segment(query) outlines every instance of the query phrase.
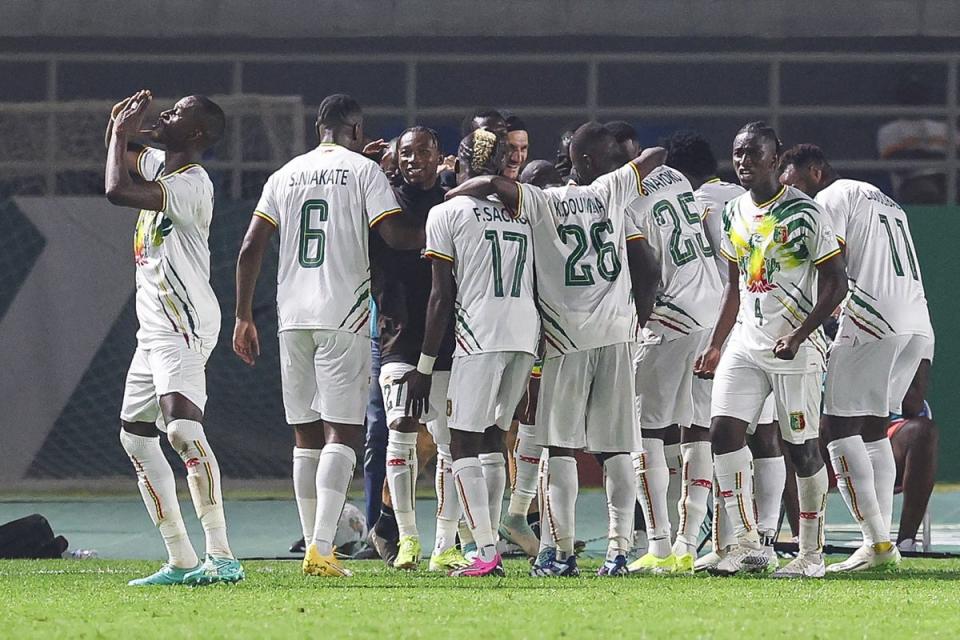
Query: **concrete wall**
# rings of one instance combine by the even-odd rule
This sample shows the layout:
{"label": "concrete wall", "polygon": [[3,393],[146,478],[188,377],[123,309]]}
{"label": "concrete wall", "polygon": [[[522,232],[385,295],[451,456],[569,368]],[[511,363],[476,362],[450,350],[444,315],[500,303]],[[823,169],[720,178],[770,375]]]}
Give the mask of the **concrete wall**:
{"label": "concrete wall", "polygon": [[624,36],[819,37],[887,37],[922,36],[951,37],[960,35],[960,3],[955,0],[808,0],[801,2],[781,0],[498,0],[479,2],[460,0],[280,0],[268,3],[261,0],[128,0],[5,0],[0,5],[0,36],[107,37],[166,37],[192,35],[270,37],[457,36],[549,36],[571,34],[604,34]]}

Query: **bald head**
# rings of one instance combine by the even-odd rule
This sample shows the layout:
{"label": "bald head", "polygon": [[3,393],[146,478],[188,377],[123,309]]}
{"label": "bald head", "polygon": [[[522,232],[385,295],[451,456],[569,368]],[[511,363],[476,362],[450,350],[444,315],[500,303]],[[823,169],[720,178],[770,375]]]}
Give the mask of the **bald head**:
{"label": "bald head", "polygon": [[563,185],[563,181],[558,170],[551,162],[544,160],[533,160],[524,168],[519,177],[519,182],[524,183],[531,184],[540,188],[544,188]]}

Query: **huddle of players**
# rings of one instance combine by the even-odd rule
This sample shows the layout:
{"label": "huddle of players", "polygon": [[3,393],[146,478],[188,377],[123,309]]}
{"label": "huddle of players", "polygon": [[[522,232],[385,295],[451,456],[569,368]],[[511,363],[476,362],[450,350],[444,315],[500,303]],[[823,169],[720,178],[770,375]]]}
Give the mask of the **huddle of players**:
{"label": "huddle of players", "polygon": [[[522,515],[536,492],[534,466],[540,464],[541,536],[532,574],[544,576],[577,575],[574,511],[578,488],[576,450],[590,450],[602,459],[609,510],[609,550],[600,575],[694,571],[697,535],[715,479],[721,530],[706,568],[723,575],[770,568],[754,514],[752,455],[745,441],[770,396],[780,419],[782,440],[798,473],[801,553],[775,576],[823,576],[823,515],[828,479],[817,445],[822,370],[828,365],[820,326],[847,295],[847,278],[835,228],[852,238],[845,250],[855,288],[844,309],[827,376],[825,411],[841,491],[864,530],[864,545],[845,566],[852,570],[896,561],[899,557],[883,524],[861,428],[897,408],[921,358],[932,358],[932,337],[917,263],[902,209],[874,188],[795,161],[783,178],[817,194],[820,203],[778,180],[782,149],[774,132],[760,122],[746,125],[734,140],[733,161],[745,194],[708,176],[687,176],[669,165],[668,150],[630,148],[605,127],[591,122],[573,132],[569,153],[576,183],[544,189],[505,176],[507,137],[495,121],[466,135],[457,152],[456,187],[444,195],[433,178],[440,153],[435,133],[418,126],[401,134],[395,149],[404,184],[394,189],[375,163],[361,155],[363,128],[361,106],[346,95],[325,98],[317,118],[318,147],[276,171],[266,183],[238,257],[235,352],[251,365],[260,351],[251,307],[257,275],[272,234],[279,231],[278,307],[283,395],[287,421],[295,428],[294,486],[307,548],[302,569],[309,575],[350,575],[334,555],[333,537],[356,461],[353,451],[363,424],[370,359],[366,336],[370,291],[381,305],[381,331],[386,337],[381,378],[390,429],[387,474],[401,537],[396,567],[416,568],[421,551],[413,509],[417,424],[424,420],[438,445],[438,532],[430,566],[461,576],[503,575],[495,540],[505,482],[503,437],[529,381],[536,354],[544,352],[536,426],[520,433],[517,479],[509,516]],[[683,465],[680,522],[672,546],[664,443],[679,427]],[[647,525],[649,552],[627,567],[638,493]],[[467,560],[454,546],[461,512],[477,551]],[[722,288],[714,257],[726,260],[727,285]]]}

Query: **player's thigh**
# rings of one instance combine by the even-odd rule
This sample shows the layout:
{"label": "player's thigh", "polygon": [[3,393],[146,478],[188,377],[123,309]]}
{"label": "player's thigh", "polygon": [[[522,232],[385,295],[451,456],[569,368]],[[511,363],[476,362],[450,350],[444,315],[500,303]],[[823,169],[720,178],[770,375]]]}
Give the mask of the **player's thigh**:
{"label": "player's thigh", "polygon": [[[207,356],[177,341],[153,346],[149,349],[149,361],[153,373],[157,396],[161,397],[174,393],[178,394],[194,405],[202,417],[207,398],[205,369]],[[169,405],[161,405],[162,410],[169,411]]]}
{"label": "player's thigh", "polygon": [[130,422],[137,422],[156,423],[160,416],[160,411],[158,398],[149,361],[148,352],[138,346],[131,361],[126,378],[120,414],[121,421]]}
{"label": "player's thigh", "polygon": [[698,333],[671,341],[640,345],[636,362],[636,389],[640,423],[643,429],[661,429],[676,424],[688,426],[693,422],[693,363],[701,347],[702,336]]}
{"label": "player's thigh", "polygon": [[562,448],[581,449],[585,447],[585,419],[588,399],[595,367],[595,350],[587,350],[560,355],[544,359],[536,417],[537,444]]}
{"label": "player's thigh", "polygon": [[371,358],[368,339],[356,334],[340,331],[319,330],[314,332],[313,338],[316,346],[314,354],[314,365],[317,388],[312,407],[325,422],[352,425],[362,425],[365,417],[370,377]]}
{"label": "player's thigh", "polygon": [[620,343],[599,348],[586,411],[585,437],[587,450],[596,453],[612,453],[641,451],[640,430],[632,390],[634,350],[630,343]]}
{"label": "player's thigh", "polygon": [[283,403],[287,422],[292,425],[310,423],[320,420],[320,414],[312,408],[317,392],[317,381],[314,363],[314,353],[316,348],[311,330],[288,330],[279,332],[280,371]]}
{"label": "player's thigh", "polygon": [[821,374],[817,372],[807,372],[803,373],[788,373],[770,374],[779,422],[781,436],[785,443],[797,445],[819,437],[819,423],[821,400]]}
{"label": "player's thigh", "polygon": [[526,391],[534,360],[534,355],[518,352],[505,352],[504,357],[504,366],[499,385],[495,424],[503,431],[509,430],[514,415],[518,406]]}
{"label": "player's thigh", "polygon": [[850,345],[836,343],[831,350],[824,384],[823,407],[825,414],[838,417],[887,416],[892,378],[895,374],[894,368],[899,354],[909,341],[909,336],[891,336],[884,339]]}
{"label": "player's thigh", "polygon": [[481,433],[494,424],[497,418],[497,406],[500,381],[505,365],[504,353],[492,352],[455,357],[450,376],[450,382],[447,396],[452,404],[448,424],[449,428],[476,433]]}
{"label": "player's thigh", "polygon": [[745,422],[749,425],[756,425],[764,403],[771,392],[771,383],[767,373],[751,360],[747,354],[731,345],[723,353],[714,376],[711,400],[711,418],[722,417],[731,417]]}
{"label": "player's thigh", "polygon": [[430,406],[430,411],[424,418],[427,428],[434,441],[438,447],[449,447],[450,437],[448,421],[452,413],[452,401],[448,398],[451,373],[450,371],[434,371],[429,400]]}
{"label": "player's thigh", "polygon": [[[889,413],[901,413],[903,400],[911,388],[921,363],[924,359],[929,360],[932,356],[932,341],[924,336],[912,335],[914,336],[903,336],[906,340],[896,357],[892,367],[889,386],[888,409]],[[926,379],[920,382],[925,387]]]}
{"label": "player's thigh", "polygon": [[[392,362],[382,364],[378,381],[381,391],[388,425],[392,425],[396,420],[411,416],[406,412],[407,394],[407,385],[401,381],[404,375],[415,369],[414,365],[402,362]],[[436,419],[438,414],[444,414],[446,410],[446,393],[449,380],[449,372],[436,371],[432,377],[431,391],[426,412],[422,415],[421,422],[428,423]],[[438,385],[438,380],[442,377],[443,381]]]}

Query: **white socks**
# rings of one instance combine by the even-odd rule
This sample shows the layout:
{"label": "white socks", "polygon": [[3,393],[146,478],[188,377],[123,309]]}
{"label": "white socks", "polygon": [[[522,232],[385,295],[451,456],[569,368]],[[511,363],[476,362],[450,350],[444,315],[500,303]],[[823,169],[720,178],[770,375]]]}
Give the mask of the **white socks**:
{"label": "white socks", "polygon": [[508,509],[508,514],[526,516],[530,506],[537,493],[537,482],[539,462],[543,448],[535,443],[534,426],[520,423],[516,445],[514,451],[515,455],[516,471],[514,486],[512,488]]}
{"label": "white socks", "polygon": [[[889,541],[889,526],[885,527],[877,498],[874,471],[866,447],[860,435],[837,439],[831,442],[827,446],[839,490],[850,512],[861,527],[865,544],[873,544]],[[892,486],[890,492],[892,501]]]}
{"label": "white socks", "polygon": [[503,453],[483,453],[479,455],[482,473],[487,486],[490,518],[495,534],[499,527],[504,493],[506,486],[506,463]]}
{"label": "white socks", "polygon": [[579,483],[576,458],[567,456],[550,457],[548,476],[549,508],[552,522],[554,526],[554,534],[559,561],[563,561],[574,553],[575,519],[575,508],[578,492]]}
{"label": "white socks", "polygon": [[293,452],[293,483],[305,546],[309,546],[313,541],[314,528],[316,519],[317,499],[316,486],[317,468],[321,454],[321,449],[313,449],[294,447]]}
{"label": "white socks", "polygon": [[824,535],[824,515],[828,485],[828,478],[825,465],[811,477],[797,477],[799,504],[799,549],[800,555],[809,554],[819,554],[823,553]]}
{"label": "white socks", "polygon": [[435,479],[435,487],[438,503],[436,518],[436,532],[434,554],[439,554],[456,544],[456,538],[461,512],[460,505],[458,501],[452,468],[453,463],[448,446],[444,445],[438,445]]}
{"label": "white socks", "polygon": [[725,501],[721,494],[719,483],[714,475],[714,505],[712,538],[714,551],[718,552],[737,543],[731,524],[730,519],[726,514],[725,507]]}
{"label": "white socks", "polygon": [[556,526],[551,512],[549,490],[549,458],[547,449],[544,449],[538,469],[538,488],[540,519],[540,551],[556,547],[555,534]]}
{"label": "white socks", "polygon": [[390,492],[400,537],[409,536],[418,536],[415,507],[416,482],[418,471],[416,448],[418,434],[401,432],[390,428],[386,453],[386,477]]}
{"label": "white socks", "polygon": [[896,476],[896,465],[891,443],[888,438],[884,437],[880,440],[864,443],[873,469],[875,490],[883,525],[884,539],[888,539],[892,526],[893,498]]}
{"label": "white socks", "polygon": [[753,514],[752,467],[752,456],[749,449],[745,446],[740,449],[726,454],[714,455],[715,474],[724,506],[724,513],[729,521],[733,534],[741,544],[753,549],[759,549],[760,545]]}
{"label": "white socks", "polygon": [[663,441],[656,438],[642,438],[643,452],[632,455],[637,477],[637,491],[645,519],[650,553],[661,558],[668,556],[671,551],[671,526],[668,514],[667,495],[669,480],[669,472],[664,455]]}
{"label": "white socks", "polygon": [[633,465],[630,455],[625,453],[611,456],[604,463],[603,468],[608,510],[608,544],[607,559],[612,559],[620,554],[626,555],[630,552],[633,534],[634,512],[636,501],[636,486]]}
{"label": "white socks", "polygon": [[454,478],[466,522],[476,543],[480,558],[485,562],[492,561],[496,555],[496,541],[491,524],[489,509],[489,497],[480,462],[477,457],[466,457],[454,461],[452,466]]}
{"label": "white socks", "polygon": [[[681,451],[683,463],[681,481],[682,492],[678,504],[679,520],[674,551],[696,555],[700,529],[706,516],[707,504],[712,492],[713,464],[710,441],[681,444]],[[682,544],[685,548],[679,549]]]}
{"label": "white socks", "polygon": [[678,532],[680,515],[676,507],[680,500],[683,488],[682,483],[682,446],[679,442],[674,444],[664,445],[663,450],[666,463],[669,472],[666,496],[668,520],[671,526],[671,532]]}
{"label": "white socks", "polygon": [[221,476],[218,463],[206,438],[201,423],[192,420],[176,419],[167,423],[167,435],[169,441],[184,462],[187,472],[187,481],[197,516],[201,521],[205,533],[207,554],[216,557],[234,558],[227,541],[225,517],[222,501]]}
{"label": "white socks", "polygon": [[170,564],[179,568],[194,568],[200,563],[191,544],[185,528],[177,498],[175,482],[173,473],[163,454],[158,437],[143,437],[121,430],[120,435],[120,442],[132,462],[138,478],[138,485],[145,505],[151,519],[160,531],[167,549]]}
{"label": "white socks", "polygon": [[339,519],[345,503],[347,491],[352,478],[356,462],[356,455],[351,447],[337,443],[329,443],[322,448],[317,468],[316,483],[317,504],[313,538],[320,555],[330,555],[333,551],[333,543]]}
{"label": "white socks", "polygon": [[758,530],[766,535],[773,535],[778,529],[782,501],[786,480],[786,467],[783,455],[773,458],[755,458],[753,462],[754,480],[754,503]]}

